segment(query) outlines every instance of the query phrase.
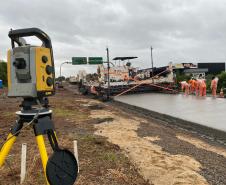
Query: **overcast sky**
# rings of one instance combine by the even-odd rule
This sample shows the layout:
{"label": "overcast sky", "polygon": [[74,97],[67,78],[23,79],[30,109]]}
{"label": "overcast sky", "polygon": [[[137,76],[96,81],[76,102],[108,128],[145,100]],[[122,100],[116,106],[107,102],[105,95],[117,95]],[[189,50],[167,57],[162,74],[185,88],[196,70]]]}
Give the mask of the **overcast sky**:
{"label": "overcast sky", "polygon": [[[61,62],[70,61],[72,56],[101,56],[106,58],[106,45],[110,50],[110,58],[118,56],[136,56],[140,57],[133,62],[133,66],[150,67],[150,46],[152,45],[154,49],[154,62],[156,66],[167,65],[170,61],[177,62],[225,62],[226,58],[226,0],[2,0],[0,6],[0,59],[6,59],[6,52],[10,45],[10,41],[7,35],[10,28],[14,29],[32,27],[38,27],[42,29],[51,37],[53,46],[56,66],[56,73],[59,74],[59,66]],[[96,67],[78,66],[65,66],[63,69],[63,75],[69,76],[74,74],[80,69],[86,69],[90,71],[94,71]]]}

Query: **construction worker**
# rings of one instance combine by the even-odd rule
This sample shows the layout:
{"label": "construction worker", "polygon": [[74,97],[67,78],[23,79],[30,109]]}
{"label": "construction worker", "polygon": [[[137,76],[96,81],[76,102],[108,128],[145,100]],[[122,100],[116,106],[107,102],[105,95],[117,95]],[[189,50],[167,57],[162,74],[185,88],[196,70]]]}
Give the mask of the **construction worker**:
{"label": "construction worker", "polygon": [[188,84],[189,82],[190,88],[190,92],[192,95],[195,91],[195,88],[196,82],[194,78],[193,77],[189,80]]}
{"label": "construction worker", "polygon": [[186,95],[189,95],[191,91],[191,84],[187,83],[187,86],[185,86],[185,90],[186,92],[185,91]]}
{"label": "construction worker", "polygon": [[197,82],[195,78],[193,78],[192,89],[193,87],[193,94],[195,94],[196,90],[196,88]]}
{"label": "construction worker", "polygon": [[213,77],[211,83],[212,96],[215,97],[216,97],[217,86],[218,82],[218,78],[217,77]]}
{"label": "construction worker", "polygon": [[200,88],[201,80],[199,79],[197,79],[195,85],[196,92],[196,96],[199,96]]}
{"label": "construction worker", "polygon": [[184,95],[189,95],[189,85],[186,81],[182,81],[181,83],[180,81],[182,93],[184,90]]}
{"label": "construction worker", "polygon": [[199,90],[199,96],[201,97],[206,96],[206,83],[205,79],[203,79],[200,81]]}
{"label": "construction worker", "polygon": [[182,81],[180,82],[181,88],[182,93],[183,92],[185,87],[185,85],[183,85],[187,82],[186,81]]}

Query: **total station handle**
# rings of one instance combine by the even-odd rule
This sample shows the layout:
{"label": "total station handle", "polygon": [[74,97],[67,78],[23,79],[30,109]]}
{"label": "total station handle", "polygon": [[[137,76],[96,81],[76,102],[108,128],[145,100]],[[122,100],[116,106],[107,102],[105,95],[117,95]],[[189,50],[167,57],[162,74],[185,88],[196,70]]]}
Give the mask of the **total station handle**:
{"label": "total station handle", "polygon": [[37,28],[24,28],[26,29],[21,29],[13,30],[9,31],[9,32],[8,36],[10,37],[12,42],[12,46],[13,48],[15,47],[14,42],[15,42],[20,46],[24,45],[20,42],[19,38],[24,37],[26,37],[35,36],[41,40],[43,44],[46,48],[50,48],[52,51],[52,46],[50,37],[44,32],[41,29]]}
{"label": "total station handle", "polygon": [[[26,29],[22,29],[10,30],[8,34],[8,35],[11,40],[12,49],[13,48],[15,48],[15,43],[17,43],[19,47],[24,45],[20,38],[27,37],[35,36],[36,37],[42,41],[42,47],[49,48],[50,50],[52,66],[54,69],[54,60],[52,46],[51,40],[50,38],[45,32],[38,28],[24,28]],[[55,73],[53,73],[53,77],[55,78]]]}

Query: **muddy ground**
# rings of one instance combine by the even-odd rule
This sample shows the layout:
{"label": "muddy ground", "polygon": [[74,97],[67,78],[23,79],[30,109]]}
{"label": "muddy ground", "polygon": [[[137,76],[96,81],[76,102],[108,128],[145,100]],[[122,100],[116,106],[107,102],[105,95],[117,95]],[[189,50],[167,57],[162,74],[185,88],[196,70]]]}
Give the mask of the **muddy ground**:
{"label": "muddy ground", "polygon": [[[79,95],[74,91],[64,90],[59,90],[55,96],[50,98],[51,107],[54,111],[53,120],[54,120],[60,145],[73,151],[73,140],[78,140],[80,169],[80,173],[76,184],[85,185],[122,185],[126,184],[135,185],[144,185],[153,184],[157,185],[208,184],[221,185],[226,184],[226,149],[218,143],[205,139],[183,130],[160,122],[160,121],[149,118],[141,113],[132,112],[123,107],[118,106],[113,103],[103,103],[97,100]],[[41,163],[32,128],[29,128],[22,131],[7,160],[7,163],[0,170],[0,184],[19,184],[20,178],[20,154],[21,144],[25,142],[28,144],[28,153],[27,168],[28,172],[24,184],[45,184]],[[0,141],[3,141],[7,134],[11,124],[15,121],[16,117],[14,113],[18,108],[20,101],[19,99],[8,99],[4,95],[0,97]],[[50,147],[48,144],[48,149],[50,152]]]}

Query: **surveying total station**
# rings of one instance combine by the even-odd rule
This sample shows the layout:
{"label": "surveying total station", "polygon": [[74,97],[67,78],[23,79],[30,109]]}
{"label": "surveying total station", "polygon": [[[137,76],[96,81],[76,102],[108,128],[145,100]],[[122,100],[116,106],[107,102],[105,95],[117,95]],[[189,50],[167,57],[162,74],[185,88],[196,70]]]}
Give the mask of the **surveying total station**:
{"label": "surveying total station", "polygon": [[[32,126],[34,131],[42,162],[43,168],[47,183],[51,185],[73,185],[77,177],[78,169],[77,161],[74,156],[70,151],[61,149],[59,148],[54,127],[52,120],[52,110],[49,109],[48,100],[47,96],[54,95],[55,90],[54,77],[55,79],[54,65],[54,61],[51,41],[48,35],[38,28],[29,28],[25,29],[11,30],[8,35],[11,40],[12,49],[8,51],[7,59],[8,71],[8,97],[21,97],[23,100],[20,106],[21,110],[16,113],[18,117],[0,151],[0,168],[4,163],[7,156],[21,130],[26,127]],[[34,36],[43,42],[41,46],[35,46],[27,44],[24,37],[32,37]],[[48,158],[47,152],[44,139],[45,134],[47,137],[53,151],[51,156]]]}

